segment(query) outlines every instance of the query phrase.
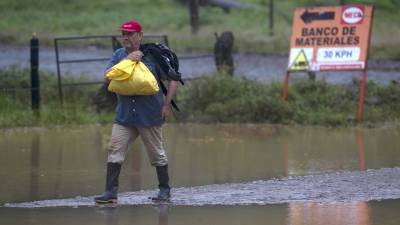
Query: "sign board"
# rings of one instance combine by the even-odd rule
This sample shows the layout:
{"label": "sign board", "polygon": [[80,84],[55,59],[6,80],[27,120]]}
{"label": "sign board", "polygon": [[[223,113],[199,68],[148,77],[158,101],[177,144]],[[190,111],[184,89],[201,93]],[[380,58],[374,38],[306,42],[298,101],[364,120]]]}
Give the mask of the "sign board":
{"label": "sign board", "polygon": [[373,7],[365,5],[357,5],[353,6],[342,6],[301,8],[295,9],[293,20],[288,71],[312,71],[335,70],[362,70],[366,68],[367,56],[370,39],[370,34],[372,19]]}

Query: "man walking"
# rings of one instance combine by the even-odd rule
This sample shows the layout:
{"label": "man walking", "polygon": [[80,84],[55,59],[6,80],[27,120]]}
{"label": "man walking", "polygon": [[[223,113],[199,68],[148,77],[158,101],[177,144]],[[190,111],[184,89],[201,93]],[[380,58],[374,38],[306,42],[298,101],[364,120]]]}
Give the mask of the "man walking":
{"label": "man walking", "polygon": [[[123,47],[114,52],[107,67],[106,74],[112,67],[123,59],[128,59],[138,61],[142,61],[158,80],[168,80],[168,89],[165,98],[161,90],[157,93],[153,95],[129,96],[117,95],[118,101],[115,118],[110,141],[107,164],[106,191],[100,196],[95,198],[95,203],[100,204],[117,203],[118,179],[123,161],[132,142],[140,135],[145,147],[150,162],[156,169],[159,185],[159,191],[157,195],[151,199],[158,201],[168,201],[170,198],[170,191],[168,169],[168,162],[163,143],[161,126],[170,112],[171,101],[176,92],[177,86],[177,79],[161,74],[159,62],[151,54],[143,53],[140,49],[143,36],[142,27],[138,22],[133,20],[125,22],[121,26]],[[107,78],[105,82],[109,82]]]}

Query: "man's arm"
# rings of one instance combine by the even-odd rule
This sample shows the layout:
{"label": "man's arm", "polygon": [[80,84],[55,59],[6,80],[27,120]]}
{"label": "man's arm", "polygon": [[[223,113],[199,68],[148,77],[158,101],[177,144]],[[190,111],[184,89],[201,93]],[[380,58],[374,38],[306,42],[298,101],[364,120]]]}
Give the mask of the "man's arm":
{"label": "man's arm", "polygon": [[177,90],[178,82],[173,80],[170,80],[168,84],[168,91],[165,97],[164,106],[163,104],[162,111],[162,118],[164,119],[169,115],[170,111],[171,103],[172,99],[175,95]]}
{"label": "man's arm", "polygon": [[[110,81],[106,76],[109,71],[110,73],[110,71],[114,65],[116,65],[121,59],[118,60],[117,55],[114,53],[109,63],[108,64],[107,69],[104,74],[104,81],[107,85]],[[127,59],[135,61],[140,61],[143,56],[143,54],[141,51],[137,50],[130,53],[124,58]]]}
{"label": "man's arm", "polygon": [[111,68],[110,68],[106,70],[104,74],[104,80],[105,84],[107,84],[111,81],[107,78],[106,74],[107,75],[109,71],[110,73]]}

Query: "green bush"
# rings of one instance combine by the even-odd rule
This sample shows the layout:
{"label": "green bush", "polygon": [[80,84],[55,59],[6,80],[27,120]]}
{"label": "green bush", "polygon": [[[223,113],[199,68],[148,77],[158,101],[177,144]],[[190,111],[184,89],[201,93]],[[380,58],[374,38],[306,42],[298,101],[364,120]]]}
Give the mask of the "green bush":
{"label": "green bush", "polygon": [[[240,77],[233,77],[226,74],[215,74],[196,79],[179,88],[177,100],[182,112],[177,113],[179,122],[222,123],[269,123],[338,126],[347,126],[356,124],[356,115],[359,105],[359,84],[355,83],[348,85],[335,85],[320,81],[313,81],[309,80],[293,82],[289,88],[288,98],[283,102],[281,98],[282,90],[282,83],[266,84]],[[30,76],[27,70],[20,70],[13,68],[8,70],[0,70],[0,84],[6,84],[10,87],[25,87],[21,91],[7,92],[0,88],[0,127],[30,126],[64,124],[105,123],[112,122],[113,112],[99,112],[92,103],[99,86],[83,86],[64,88],[64,104],[59,103],[56,75],[40,72],[41,87],[40,91],[42,99],[39,118],[31,109],[30,102],[30,85],[26,78]],[[364,119],[367,125],[400,121],[400,85],[394,83],[384,86],[371,82],[367,82],[366,89]],[[82,78],[70,78],[70,82],[81,82],[86,80]]]}
{"label": "green bush", "polygon": [[[222,74],[217,74],[211,77],[204,77],[191,82],[180,92],[178,100],[183,109],[181,117],[182,121],[199,122],[261,122],[291,124],[309,124],[334,126],[355,124],[359,103],[359,87],[355,85],[336,85],[328,84],[322,81],[300,81],[290,85],[288,99],[282,103],[281,96],[282,90],[281,83],[264,84],[242,78],[237,78]],[[400,117],[400,86],[395,84],[382,86],[368,81],[367,88],[367,94],[365,98],[365,121],[369,121],[374,123],[398,121]]]}
{"label": "green bush", "polygon": [[215,76],[202,78],[191,83],[183,90],[178,99],[184,111],[182,116],[184,120],[206,122],[278,122],[284,120],[284,116],[291,113],[290,110],[283,110],[280,102],[280,89],[279,84],[273,84],[266,86],[244,78],[233,78],[228,75],[220,74]]}

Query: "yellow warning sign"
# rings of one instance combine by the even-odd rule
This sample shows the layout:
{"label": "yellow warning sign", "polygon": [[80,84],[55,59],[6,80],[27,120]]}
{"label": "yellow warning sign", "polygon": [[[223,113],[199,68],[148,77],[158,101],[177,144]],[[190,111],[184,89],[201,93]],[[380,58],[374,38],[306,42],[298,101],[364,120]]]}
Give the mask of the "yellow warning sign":
{"label": "yellow warning sign", "polygon": [[290,65],[289,70],[294,71],[305,70],[309,70],[309,63],[305,54],[304,50],[301,50],[298,55],[297,55],[293,61],[294,62]]}

